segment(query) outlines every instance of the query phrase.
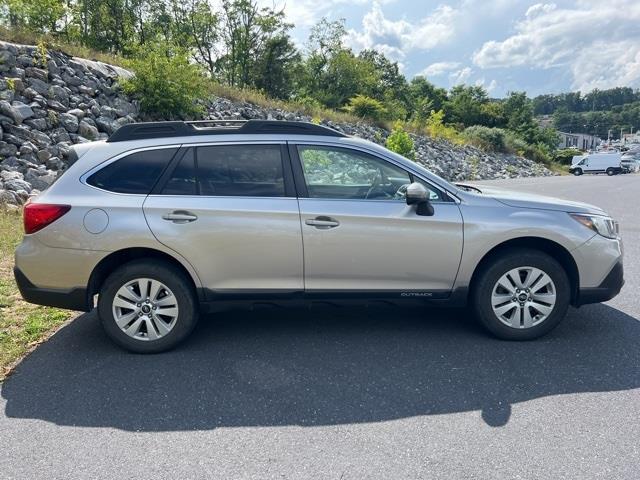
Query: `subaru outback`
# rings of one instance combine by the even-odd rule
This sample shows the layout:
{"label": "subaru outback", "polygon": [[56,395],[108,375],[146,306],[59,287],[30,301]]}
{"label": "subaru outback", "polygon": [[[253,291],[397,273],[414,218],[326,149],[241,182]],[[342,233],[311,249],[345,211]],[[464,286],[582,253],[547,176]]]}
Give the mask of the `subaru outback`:
{"label": "subaru outback", "polygon": [[124,125],[107,140],[76,145],[70,153],[70,166],[58,180],[24,207],[25,236],[15,255],[15,279],[26,302],[83,311],[96,308],[105,332],[119,345],[134,352],[159,352],[175,346],[192,331],[200,315],[236,302],[286,304],[318,300],[436,304],[470,306],[486,329],[501,339],[530,340],[551,331],[563,318],[569,306],[605,301],[615,296],[623,285],[622,246],[616,222],[596,206],[550,198],[448,183],[418,164],[373,143],[345,135],[327,127],[301,122],[253,120],[242,122],[156,122]]}

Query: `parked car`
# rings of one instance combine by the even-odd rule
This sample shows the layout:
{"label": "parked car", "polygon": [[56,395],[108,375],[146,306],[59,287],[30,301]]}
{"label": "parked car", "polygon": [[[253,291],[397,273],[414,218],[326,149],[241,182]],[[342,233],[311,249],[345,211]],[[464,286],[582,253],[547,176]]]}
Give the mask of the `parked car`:
{"label": "parked car", "polygon": [[135,352],[159,352],[173,347],[192,331],[201,312],[210,312],[230,302],[288,304],[292,301],[359,299],[364,302],[410,302],[472,306],[482,324],[500,339],[527,340],[546,334],[564,318],[568,306],[604,301],[616,296],[623,284],[622,249],[617,223],[597,206],[478,187],[455,186],[413,162],[377,145],[316,124],[251,120],[244,123],[208,127],[187,121],[124,125],[106,141],[76,145],[71,154],[76,162],[50,187],[24,208],[25,235],[16,252],[15,278],[25,301],[82,311],[96,309],[107,334],[120,346]]}
{"label": "parked car", "polygon": [[[575,163],[573,163],[569,169],[570,172],[577,176],[587,173],[597,174],[600,173],[605,173],[610,176],[622,173],[621,160],[621,155],[618,151],[614,153],[596,153],[585,156]],[[574,162],[576,159],[574,156]]]}
{"label": "parked car", "polygon": [[624,173],[634,173],[640,171],[640,153],[626,153],[621,156],[621,161],[620,165]]}

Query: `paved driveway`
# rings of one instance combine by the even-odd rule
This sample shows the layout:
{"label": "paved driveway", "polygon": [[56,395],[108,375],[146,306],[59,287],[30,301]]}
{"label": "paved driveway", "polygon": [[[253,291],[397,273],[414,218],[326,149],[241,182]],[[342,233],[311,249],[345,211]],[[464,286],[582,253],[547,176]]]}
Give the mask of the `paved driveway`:
{"label": "paved driveway", "polygon": [[568,319],[547,338],[529,343],[502,342],[486,336],[463,312],[407,309],[335,309],[244,312],[233,310],[201,324],[192,339],[175,352],[152,356],[131,355],[118,350],[103,336],[94,313],[81,316],[34,352],[0,388],[0,478],[115,478],[119,479],[254,478],[322,479],[403,478],[640,478],[640,260],[640,175],[628,176],[536,179],[501,182],[518,189],[587,201],[603,206],[621,220],[626,246],[626,285],[621,295],[609,303],[570,310]]}

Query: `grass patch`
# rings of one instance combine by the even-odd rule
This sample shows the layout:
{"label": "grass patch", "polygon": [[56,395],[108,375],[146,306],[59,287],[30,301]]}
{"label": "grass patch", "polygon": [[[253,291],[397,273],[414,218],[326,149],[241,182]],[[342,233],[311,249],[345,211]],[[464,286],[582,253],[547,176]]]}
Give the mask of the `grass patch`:
{"label": "grass patch", "polygon": [[212,81],[209,88],[212,95],[233,101],[253,104],[264,108],[275,109],[280,109],[289,112],[298,112],[311,118],[317,120],[326,120],[341,123],[365,123],[376,124],[379,126],[386,126],[369,120],[357,117],[348,113],[292,101],[288,101],[271,98],[259,91],[248,89],[241,89],[222,85]]}
{"label": "grass patch", "polygon": [[22,300],[13,277],[13,254],[22,237],[22,225],[21,212],[7,210],[0,206],[0,381],[4,380],[18,360],[46,338],[74,313],[64,310],[33,305]]}
{"label": "grass patch", "polygon": [[62,52],[68,55],[91,60],[99,61],[125,68],[125,61],[122,57],[91,49],[76,43],[66,41],[61,37],[56,37],[19,29],[0,26],[0,39],[7,42],[33,46],[44,45],[47,50],[53,50]]}

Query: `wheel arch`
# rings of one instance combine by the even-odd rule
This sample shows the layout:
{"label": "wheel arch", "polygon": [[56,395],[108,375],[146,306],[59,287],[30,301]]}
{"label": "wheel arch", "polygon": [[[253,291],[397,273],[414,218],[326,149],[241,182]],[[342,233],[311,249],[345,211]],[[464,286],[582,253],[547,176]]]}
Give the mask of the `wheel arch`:
{"label": "wheel arch", "polygon": [[540,251],[546,253],[559,262],[567,274],[571,288],[571,297],[570,302],[573,306],[577,301],[579,289],[579,272],[575,260],[569,251],[564,247],[555,241],[540,237],[519,237],[502,242],[495,246],[488,251],[477,264],[471,277],[469,285],[469,292],[473,291],[482,271],[493,259],[509,250],[523,248]]}
{"label": "wheel arch", "polygon": [[102,259],[94,268],[90,276],[87,288],[87,297],[89,306],[93,305],[93,296],[97,294],[107,277],[115,270],[119,267],[134,260],[149,259],[156,259],[170,264],[182,271],[189,280],[191,287],[196,294],[199,300],[202,301],[203,290],[197,286],[197,280],[185,265],[173,256],[165,252],[151,248],[145,247],[132,247],[113,252]]}

